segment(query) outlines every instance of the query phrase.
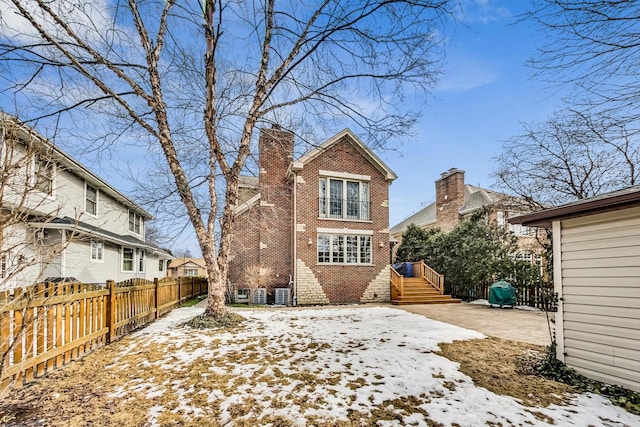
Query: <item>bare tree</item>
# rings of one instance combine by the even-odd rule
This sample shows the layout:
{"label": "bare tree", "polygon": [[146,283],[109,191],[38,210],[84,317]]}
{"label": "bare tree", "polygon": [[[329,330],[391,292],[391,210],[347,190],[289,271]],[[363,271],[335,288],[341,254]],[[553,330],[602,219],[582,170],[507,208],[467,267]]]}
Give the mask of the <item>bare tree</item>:
{"label": "bare tree", "polygon": [[[197,236],[210,280],[208,314],[223,315],[231,230],[238,193],[238,178],[248,158],[255,127],[262,123],[313,121],[314,126],[342,126],[346,120],[368,135],[372,146],[408,133],[417,116],[403,104],[404,94],[422,93],[431,87],[437,76],[436,62],[442,26],[447,16],[449,0],[368,0],[349,2],[330,0],[279,2],[273,0],[240,2],[208,0],[193,2],[175,0],[99,2],[84,0],[50,2],[46,0],[1,0],[0,62],[8,93],[19,102],[28,119],[53,119],[55,125],[76,126],[75,136],[92,135],[92,146],[134,140],[148,143],[148,151],[161,152],[176,190]],[[97,125],[95,117],[109,118]],[[91,114],[91,120],[82,120],[82,114]]]}
{"label": "bare tree", "polygon": [[499,187],[528,201],[533,209],[590,197],[637,183],[639,178],[638,166],[640,162],[640,142],[637,138],[637,132],[620,123],[620,121],[602,116],[594,116],[573,110],[565,110],[541,125],[524,125],[524,133],[511,139],[505,143],[501,154],[496,158],[497,166],[494,176]]}
{"label": "bare tree", "polygon": [[640,74],[637,65],[640,60],[640,2],[635,0],[623,1],[595,0],[533,0],[532,9],[525,17],[538,25],[545,35],[546,44],[539,48],[539,54],[529,62],[542,76],[555,83],[570,86],[573,104],[579,103],[582,109],[587,107],[628,120],[640,120],[640,87],[637,83]]}
{"label": "bare tree", "polygon": [[271,269],[267,267],[261,267],[258,265],[250,265],[245,268],[244,275],[244,289],[249,289],[248,298],[248,304],[252,306],[256,294],[260,288],[265,288],[269,286],[271,273]]}

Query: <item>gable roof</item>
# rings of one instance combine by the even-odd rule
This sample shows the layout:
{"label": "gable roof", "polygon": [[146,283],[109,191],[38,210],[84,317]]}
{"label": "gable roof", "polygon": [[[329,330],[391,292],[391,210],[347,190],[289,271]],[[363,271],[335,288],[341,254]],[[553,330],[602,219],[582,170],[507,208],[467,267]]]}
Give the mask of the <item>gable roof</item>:
{"label": "gable roof", "polygon": [[0,128],[4,128],[7,126],[16,126],[16,130],[19,137],[26,141],[35,141],[47,150],[47,154],[52,158],[66,170],[76,175],[84,180],[90,185],[98,189],[146,219],[150,220],[154,218],[153,216],[130,199],[109,184],[78,161],[43,136],[34,129],[13,116],[4,113],[0,113]]}
{"label": "gable roof", "polygon": [[436,222],[436,204],[432,203],[394,226],[390,228],[390,235],[398,234],[404,231],[409,225],[413,224],[419,227],[423,227],[427,225],[432,224]]}
{"label": "gable roof", "polygon": [[389,167],[354,134],[351,130],[347,128],[328,139],[312,150],[308,152],[292,163],[291,170],[296,171],[301,170],[305,165],[326,151],[335,144],[344,139],[348,141],[375,167],[384,175],[386,180],[391,181],[395,180],[397,176]]}
{"label": "gable roof", "polygon": [[589,198],[576,201],[552,208],[546,209],[540,211],[507,219],[510,223],[550,228],[553,221],[568,219],[599,213],[622,209],[635,206],[640,206],[640,185],[635,185],[611,192]]}
{"label": "gable roof", "polygon": [[[506,194],[468,184],[464,184],[464,199],[463,204],[459,209],[459,214],[462,215],[478,210],[486,206],[498,204],[511,198]],[[422,227],[436,223],[437,218],[436,214],[436,203],[434,202],[397,224],[390,228],[390,234],[392,235],[401,233],[411,224]]]}
{"label": "gable roof", "polygon": [[193,264],[201,268],[206,268],[206,266],[203,258],[174,258],[169,262],[168,268],[177,268],[189,264]]}

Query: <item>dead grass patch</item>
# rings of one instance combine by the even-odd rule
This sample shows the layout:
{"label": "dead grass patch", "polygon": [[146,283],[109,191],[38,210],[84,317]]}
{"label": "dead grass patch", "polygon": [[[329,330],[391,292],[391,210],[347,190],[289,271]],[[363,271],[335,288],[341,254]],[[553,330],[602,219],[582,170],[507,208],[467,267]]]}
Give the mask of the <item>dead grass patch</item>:
{"label": "dead grass patch", "polygon": [[544,351],[544,347],[492,337],[489,338],[454,342],[440,345],[441,350],[439,354],[453,361],[460,363],[460,371],[473,379],[474,383],[497,394],[511,396],[520,400],[528,406],[547,406],[551,404],[562,404],[566,402],[569,394],[576,392],[573,388],[567,385],[536,376],[520,374],[518,370],[518,359],[529,350]]}

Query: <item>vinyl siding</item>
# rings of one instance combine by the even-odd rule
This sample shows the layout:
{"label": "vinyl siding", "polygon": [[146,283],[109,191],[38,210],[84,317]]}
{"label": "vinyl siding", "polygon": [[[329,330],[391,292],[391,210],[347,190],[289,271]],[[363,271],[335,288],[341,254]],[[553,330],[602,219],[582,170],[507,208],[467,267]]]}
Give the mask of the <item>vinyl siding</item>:
{"label": "vinyl siding", "polygon": [[564,360],[567,365],[592,378],[640,391],[640,300],[640,207],[622,210],[563,221],[561,225],[561,253],[563,309],[561,318],[564,354]]}

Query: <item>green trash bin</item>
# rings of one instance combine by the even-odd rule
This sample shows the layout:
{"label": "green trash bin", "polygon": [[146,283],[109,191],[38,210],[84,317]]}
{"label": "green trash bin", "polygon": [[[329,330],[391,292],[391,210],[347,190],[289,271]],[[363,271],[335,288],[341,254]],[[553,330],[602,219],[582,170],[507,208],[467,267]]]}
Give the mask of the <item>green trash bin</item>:
{"label": "green trash bin", "polygon": [[489,303],[492,305],[499,305],[500,307],[507,306],[515,306],[517,300],[516,295],[516,289],[509,283],[504,280],[500,280],[490,286],[489,291]]}

